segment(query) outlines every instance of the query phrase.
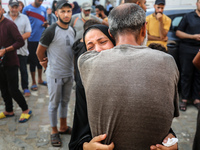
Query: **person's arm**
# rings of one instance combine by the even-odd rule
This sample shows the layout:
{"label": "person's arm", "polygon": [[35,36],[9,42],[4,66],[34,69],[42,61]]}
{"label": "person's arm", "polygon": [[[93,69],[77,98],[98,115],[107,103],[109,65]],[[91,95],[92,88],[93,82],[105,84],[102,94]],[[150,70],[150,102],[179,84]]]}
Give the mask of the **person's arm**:
{"label": "person's arm", "polygon": [[176,36],[180,38],[181,39],[191,39],[195,40],[200,41],[200,34],[194,34],[194,35],[183,32],[184,31],[177,30],[176,32]]}
{"label": "person's arm", "polygon": [[109,26],[108,22],[105,21],[100,18],[99,18],[95,16],[93,16],[93,20],[94,19],[98,21],[102,24],[108,26]]}
{"label": "person's arm", "polygon": [[14,24],[16,23],[12,23],[11,25],[10,23],[9,29],[10,30],[8,30],[11,35],[15,41],[16,42],[12,45],[8,47],[6,47],[2,50],[0,50],[0,57],[4,56],[7,52],[19,49],[21,47],[25,45],[23,44],[25,44],[23,39],[20,33],[19,32],[19,31],[16,25]]}
{"label": "person's arm", "polygon": [[102,23],[104,25],[109,26],[108,22],[107,22],[103,20]]}
{"label": "person's arm", "polygon": [[164,39],[163,37],[163,39],[160,37],[153,36],[148,34],[148,40],[155,41],[165,41],[165,43],[168,39],[167,35]]}
{"label": "person's arm", "polygon": [[[168,147],[164,146],[161,144],[152,145],[150,146],[150,150],[178,150],[178,143],[177,143],[172,146]],[[169,133],[167,137],[164,137],[166,138],[162,141],[165,143],[167,142],[168,138],[175,138],[175,136],[174,135],[170,133],[170,135]]]}
{"label": "person's arm", "polygon": [[48,60],[49,59],[47,59],[45,54],[47,47],[45,47],[39,44],[37,49],[36,54],[41,65],[42,66],[43,66],[46,71]]}
{"label": "person's arm", "polygon": [[196,68],[200,70],[200,50],[196,55],[194,59],[193,60],[193,64],[194,64]]}
{"label": "person's arm", "polygon": [[25,41],[27,39],[31,36],[31,32],[27,32],[23,34],[22,33],[22,37]]}
{"label": "person's arm", "polygon": [[[160,26],[159,31],[160,35],[160,39],[163,39],[167,36],[168,30],[167,31],[164,27],[165,25],[163,21],[163,14],[159,13],[157,13],[156,18],[158,19]],[[170,23],[171,23],[171,22],[170,21]]]}

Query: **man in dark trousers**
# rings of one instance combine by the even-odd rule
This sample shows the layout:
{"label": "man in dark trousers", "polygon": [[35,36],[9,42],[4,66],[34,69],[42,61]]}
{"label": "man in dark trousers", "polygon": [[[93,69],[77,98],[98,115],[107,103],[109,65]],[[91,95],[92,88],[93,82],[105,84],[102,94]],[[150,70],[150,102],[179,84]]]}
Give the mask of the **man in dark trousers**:
{"label": "man in dark trousers", "polygon": [[18,74],[19,60],[16,51],[18,49],[24,45],[24,41],[15,24],[15,23],[9,20],[3,16],[4,9],[2,7],[0,3],[0,53],[0,57],[2,61],[0,65],[0,87],[3,99],[5,103],[5,111],[0,113],[0,119],[1,119],[14,116],[12,98],[15,100],[22,110],[22,114],[20,117],[19,122],[21,123],[25,122],[29,119],[32,112],[28,109],[28,106],[21,92],[19,91],[18,86]]}
{"label": "man in dark trousers", "polygon": [[179,48],[180,61],[181,69],[181,88],[182,100],[180,104],[180,110],[185,111],[186,111],[187,107],[187,103],[192,97],[193,103],[199,110],[200,106],[200,93],[199,95],[200,89],[200,71],[194,67],[192,61],[199,50],[200,46],[200,27],[199,29],[200,21],[200,0],[198,0],[196,4],[197,8],[196,10],[192,12],[185,15],[180,23],[176,32],[176,34],[181,40],[181,42]]}

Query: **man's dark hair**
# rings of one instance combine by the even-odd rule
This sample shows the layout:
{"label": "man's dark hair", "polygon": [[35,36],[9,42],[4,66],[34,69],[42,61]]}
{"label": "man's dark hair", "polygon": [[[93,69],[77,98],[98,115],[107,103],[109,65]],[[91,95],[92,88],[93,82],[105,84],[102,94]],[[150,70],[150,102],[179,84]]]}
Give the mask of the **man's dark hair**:
{"label": "man's dark hair", "polygon": [[152,48],[153,49],[159,50],[163,52],[167,53],[167,52],[166,48],[162,45],[158,43],[151,43],[148,47]]}
{"label": "man's dark hair", "polygon": [[104,11],[105,13],[105,8],[101,5],[97,5],[95,8],[99,9],[100,11]]}
{"label": "man's dark hair", "polygon": [[92,19],[90,19],[86,21],[83,26],[84,30],[85,30],[89,27],[96,24],[100,24],[100,22],[96,20]]}
{"label": "man's dark hair", "polygon": [[140,0],[124,0],[124,3],[135,3]]}
{"label": "man's dark hair", "polygon": [[122,4],[117,7],[113,8],[108,17],[109,26],[110,32],[115,39],[115,40],[117,39],[119,34],[131,33],[135,34],[136,39],[139,34],[141,29],[146,21],[146,15],[144,11],[141,7],[136,4],[130,3],[125,3],[127,4]]}

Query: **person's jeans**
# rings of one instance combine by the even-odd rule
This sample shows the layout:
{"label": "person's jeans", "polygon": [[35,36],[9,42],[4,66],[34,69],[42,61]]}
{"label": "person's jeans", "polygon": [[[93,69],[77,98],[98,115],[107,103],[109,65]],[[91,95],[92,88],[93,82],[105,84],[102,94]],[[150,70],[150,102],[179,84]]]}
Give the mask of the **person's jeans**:
{"label": "person's jeans", "polygon": [[2,94],[3,99],[5,103],[5,110],[8,112],[12,112],[13,110],[13,106],[12,97],[15,100],[22,110],[23,111],[27,110],[28,108],[28,106],[25,100],[25,99],[22,94],[18,88],[18,66],[10,66],[12,67],[5,66],[7,67],[3,66],[5,67],[0,67],[0,87]]}
{"label": "person's jeans", "polygon": [[26,89],[28,89],[28,79],[27,66],[27,62],[28,56],[26,56],[18,55],[19,60],[20,64],[20,68],[21,78],[21,85],[23,90]]}

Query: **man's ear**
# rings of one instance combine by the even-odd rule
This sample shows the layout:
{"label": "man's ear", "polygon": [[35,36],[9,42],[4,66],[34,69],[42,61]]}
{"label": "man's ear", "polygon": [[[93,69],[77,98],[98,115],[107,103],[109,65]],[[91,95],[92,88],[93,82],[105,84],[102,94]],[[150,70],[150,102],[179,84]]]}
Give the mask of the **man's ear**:
{"label": "man's ear", "polygon": [[137,1],[136,4],[140,6],[140,1]]}
{"label": "man's ear", "polygon": [[110,32],[110,29],[108,29],[108,32],[111,38],[114,40],[114,38]]}
{"label": "man's ear", "polygon": [[142,36],[146,37],[144,36],[146,36],[146,30],[147,22],[145,22],[142,28]]}

